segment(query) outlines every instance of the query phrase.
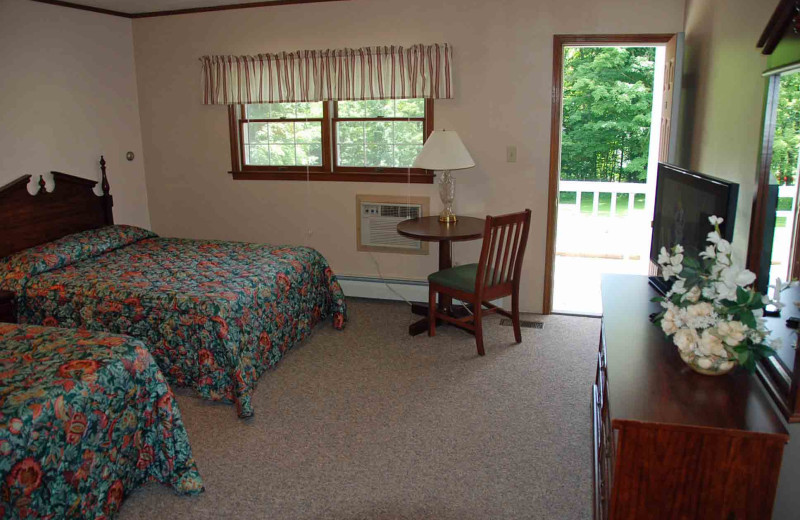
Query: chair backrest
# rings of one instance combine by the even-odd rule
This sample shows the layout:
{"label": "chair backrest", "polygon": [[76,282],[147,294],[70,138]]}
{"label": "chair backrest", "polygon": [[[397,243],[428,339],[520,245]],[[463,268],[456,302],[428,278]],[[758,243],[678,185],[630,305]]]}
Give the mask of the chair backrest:
{"label": "chair backrest", "polygon": [[482,249],[477,272],[475,293],[480,294],[493,287],[509,284],[513,286],[519,283],[522,264],[530,227],[531,215],[531,210],[527,209],[521,212],[486,218]]}

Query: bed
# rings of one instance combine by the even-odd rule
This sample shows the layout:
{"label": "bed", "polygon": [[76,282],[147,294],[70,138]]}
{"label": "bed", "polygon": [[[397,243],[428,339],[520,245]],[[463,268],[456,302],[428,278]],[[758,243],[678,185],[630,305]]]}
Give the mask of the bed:
{"label": "bed", "polygon": [[124,496],[138,486],[154,480],[170,487],[178,494],[194,495],[203,491],[203,484],[195,463],[180,413],[165,377],[142,342],[126,336],[80,330],[0,323],[0,518],[109,518],[117,511]]}
{"label": "bed", "polygon": [[240,417],[253,415],[252,394],[260,374],[277,363],[288,350],[308,336],[316,324],[328,318],[338,330],[346,323],[346,304],[341,288],[323,256],[312,248],[218,241],[163,238],[137,227],[112,225],[110,190],[102,163],[103,197],[93,195],[94,182],[55,172],[56,189],[51,193],[41,188],[36,196],[29,196],[25,177],[0,190],[0,222],[17,222],[5,237],[0,223],[0,289],[14,291],[19,322],[128,334],[144,341],[171,384],[191,387],[205,399],[235,403]]}

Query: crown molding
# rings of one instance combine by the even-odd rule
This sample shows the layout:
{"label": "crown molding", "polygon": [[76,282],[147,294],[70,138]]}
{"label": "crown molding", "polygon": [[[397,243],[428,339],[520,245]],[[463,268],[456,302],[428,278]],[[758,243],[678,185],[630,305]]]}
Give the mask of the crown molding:
{"label": "crown molding", "polygon": [[79,4],[58,0],[31,0],[40,3],[75,9],[98,13],[125,18],[133,18],[134,15],[128,13]]}
{"label": "crown molding", "polygon": [[128,13],[59,0],[31,0],[36,2],[98,13],[131,19],[145,18],[177,15],[220,11],[241,9],[311,3],[331,2],[348,1],[346,0],[278,0],[202,7],[173,10],[135,13]]}

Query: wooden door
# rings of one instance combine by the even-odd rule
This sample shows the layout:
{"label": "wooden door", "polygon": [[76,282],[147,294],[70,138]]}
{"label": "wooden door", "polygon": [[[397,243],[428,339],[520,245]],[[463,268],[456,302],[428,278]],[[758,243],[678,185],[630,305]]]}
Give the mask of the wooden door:
{"label": "wooden door", "polygon": [[677,131],[678,112],[680,105],[680,96],[682,72],[683,33],[676,33],[669,41],[666,46],[664,79],[660,131],[659,153],[658,162],[675,163],[676,157]]}

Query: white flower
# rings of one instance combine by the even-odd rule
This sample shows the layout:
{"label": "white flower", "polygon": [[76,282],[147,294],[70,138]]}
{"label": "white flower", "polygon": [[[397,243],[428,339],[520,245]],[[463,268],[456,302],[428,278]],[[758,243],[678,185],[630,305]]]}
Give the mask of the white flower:
{"label": "white flower", "polygon": [[668,264],[670,260],[670,256],[666,248],[662,247],[659,253],[659,255],[657,261],[660,265]]}
{"label": "white flower", "polygon": [[682,245],[679,244],[673,247],[673,253],[677,254],[681,254],[684,253],[684,249]]}
{"label": "white flower", "polygon": [[742,342],[746,338],[747,327],[739,321],[724,321],[718,324],[717,329],[719,335],[726,345],[735,346]]}
{"label": "white flower", "polygon": [[722,270],[722,278],[726,285],[733,286],[745,287],[750,285],[754,282],[756,278],[755,274],[750,271],[739,266],[732,266]]}
{"label": "white flower", "polygon": [[709,221],[711,225],[716,226],[724,222],[724,219],[720,217],[714,216],[709,216]]}
{"label": "white flower", "polygon": [[713,285],[709,285],[709,286],[704,287],[701,292],[703,297],[708,299],[711,300],[716,300],[718,296],[718,295],[714,286]]}
{"label": "white flower", "polygon": [[727,357],[724,345],[721,339],[714,333],[718,332],[714,329],[707,329],[703,331],[701,336],[698,350],[705,356],[714,355],[722,357]]}
{"label": "white flower", "polygon": [[703,317],[710,316],[713,311],[713,307],[710,303],[706,302],[701,302],[687,307],[687,312],[690,317]]}
{"label": "white flower", "polygon": [[717,264],[723,266],[729,266],[731,265],[731,261],[730,256],[729,254],[721,252],[717,254],[716,259]]}
{"label": "white flower", "polygon": [[694,329],[684,328],[677,331],[674,336],[673,339],[674,344],[683,352],[688,352],[694,350],[696,347],[699,339],[697,333]]}
{"label": "white flower", "polygon": [[712,259],[716,257],[716,251],[714,246],[712,245],[708,245],[705,250],[698,255],[703,258]]}
{"label": "white flower", "polygon": [[701,295],[701,289],[697,286],[693,286],[683,297],[684,299],[693,303],[696,303],[699,299]]}
{"label": "white flower", "polygon": [[661,324],[662,329],[666,335],[672,335],[678,331],[678,327],[675,322],[676,317],[675,313],[672,309],[668,309],[665,313],[662,319]]}
{"label": "white flower", "polygon": [[716,246],[719,252],[726,254],[730,253],[731,251],[731,244],[727,240],[721,239],[717,244]]}
{"label": "white flower", "polygon": [[682,309],[680,316],[682,323],[678,325],[684,325],[690,328],[700,330],[714,326],[718,320],[718,316],[709,302],[700,302]]}
{"label": "white flower", "polygon": [[730,286],[723,281],[719,281],[714,283],[714,288],[717,293],[717,299],[722,300],[726,299],[734,301],[736,300],[736,286]]}
{"label": "white flower", "polygon": [[685,280],[681,279],[679,279],[672,285],[671,292],[674,294],[684,294],[686,291],[685,284]]}
{"label": "white flower", "polygon": [[[684,256],[682,253],[678,253],[670,258],[670,263],[673,267],[674,271],[676,267],[683,267],[681,266]],[[681,269],[677,269],[676,272],[680,272]]]}
{"label": "white flower", "polygon": [[716,244],[721,240],[721,236],[715,231],[713,231],[708,233],[707,237],[707,241],[713,243],[711,244]]}

